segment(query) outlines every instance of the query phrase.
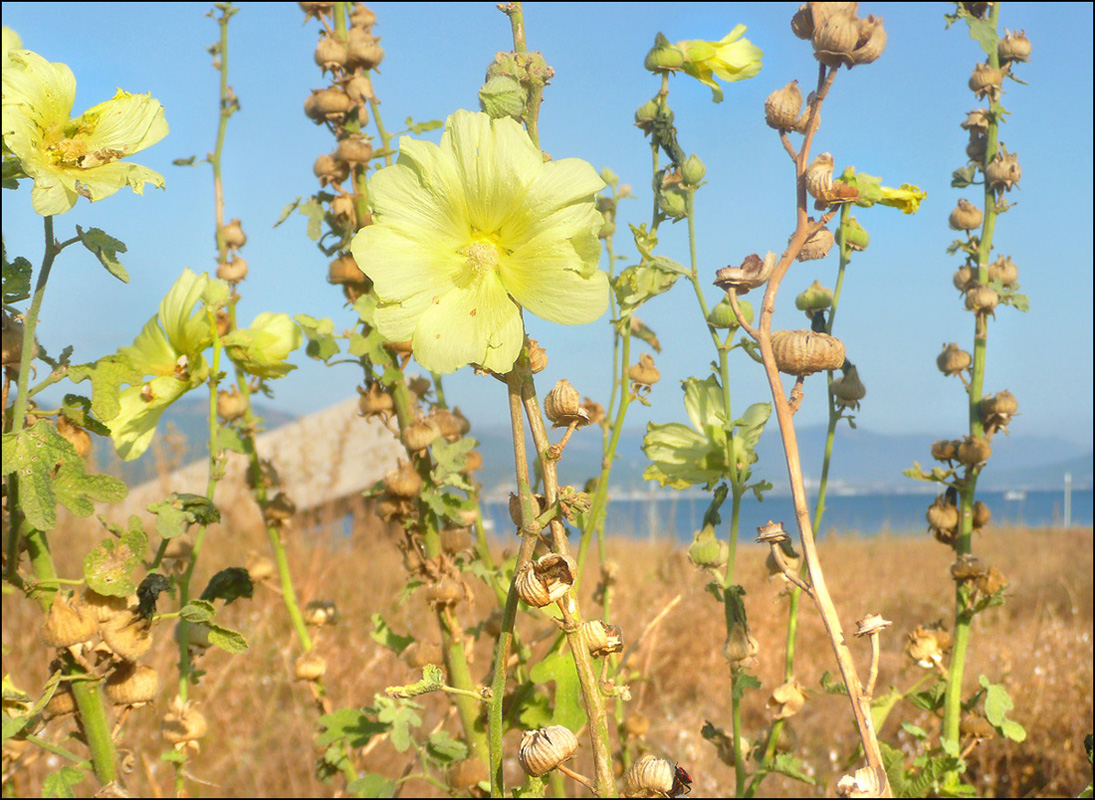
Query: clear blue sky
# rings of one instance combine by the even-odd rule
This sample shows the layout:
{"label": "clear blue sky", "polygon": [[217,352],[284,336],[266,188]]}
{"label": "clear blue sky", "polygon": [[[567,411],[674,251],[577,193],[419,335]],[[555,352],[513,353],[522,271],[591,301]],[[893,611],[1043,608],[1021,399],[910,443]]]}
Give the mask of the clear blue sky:
{"label": "clear blue sky", "polygon": [[[981,52],[962,25],[945,32],[942,18],[950,4],[863,3],[860,11],[884,17],[890,43],[878,63],[840,74],[824,110],[814,152],[831,151],[839,168],[851,164],[892,184],[916,183],[929,197],[914,218],[884,207],[857,212],[873,239],[850,269],[836,326],[869,391],[857,421],[879,432],[955,436],[963,429],[965,393],[937,372],[934,361],[944,340],[970,345],[972,322],[950,280],[959,262],[943,252],[953,237],[946,219],[961,193],[949,187],[950,173],[964,162],[965,133],[957,125],[976,103],[965,82]],[[751,252],[780,251],[793,225],[793,178],[788,158],[762,117],[765,96],[794,78],[807,88],[817,75],[809,44],[791,36],[788,23],[798,4],[526,4],[527,39],[557,70],[541,113],[542,146],[556,157],[576,156],[613,169],[638,195],[620,210],[620,227],[650,219],[650,147],[632,123],[633,111],[656,92],[658,83],[641,64],[659,30],[670,39],[719,39],[740,21],[766,56],[758,78],[725,86],[726,102],[714,105],[709,90],[688,78],[673,79],[670,98],[684,148],[705,160],[709,184],[698,193],[698,249],[705,285],[719,268]],[[131,285],[119,284],[83,253],[67,250],[55,272],[43,311],[41,339],[52,353],[73,342],[76,361],[91,360],[130,342],[183,268],[214,269],[212,182],[208,166],[177,168],[170,160],[212,150],[216,126],[217,78],[205,49],[218,35],[205,3],[143,4],[136,13],[121,4],[3,4],[3,22],[21,34],[25,47],[72,67],[79,85],[75,113],[112,96],[116,87],[151,93],[165,105],[170,136],[135,159],[165,174],[168,189],[137,197],[127,190],[92,206],[84,201],[56,221],[59,238],[70,236],[74,225],[101,227],[127,243]],[[990,332],[987,389],[1012,389],[1022,408],[1013,431],[1092,441],[1091,4],[1004,3],[1001,19],[1008,28],[1025,28],[1033,43],[1033,61],[1017,69],[1029,87],[1007,82],[1004,104],[1012,113],[1000,138],[1020,157],[1024,178],[997,230],[998,250],[1014,258],[1033,310],[1026,315],[1002,307]],[[333,142],[301,112],[308,90],[323,85],[311,58],[318,26],[291,4],[245,4],[231,23],[230,80],[243,105],[228,130],[225,176],[227,215],[243,218],[251,276],[241,288],[243,322],[263,310],[331,316],[339,329],[353,324],[337,289],[325,284],[326,260],[305,236],[302,216],[272,229],[283,205],[316,189],[310,165]],[[387,56],[375,81],[387,128],[398,131],[404,118],[442,119],[457,108],[477,108],[476,92],[494,52],[511,48],[508,20],[490,2],[471,4],[374,4]],[[640,313],[665,345],[651,411],[634,406],[633,424],[683,418],[678,379],[704,374],[714,354],[689,287],[683,283]],[[571,329],[530,323],[551,356],[542,391],[562,376],[598,399],[607,397],[610,336],[607,322]],[[279,405],[304,414],[350,396],[359,374],[351,367],[322,368],[300,355],[301,368],[276,385]],[[4,194],[3,231],[9,254],[41,260],[41,226],[24,191]],[[501,419],[506,411],[500,384],[460,373],[446,380],[449,396],[477,423]],[[837,258],[794,266],[782,289],[777,327],[803,327],[793,296],[816,278],[832,286]],[[734,385],[735,408],[768,398],[759,370],[742,355]],[[825,421],[820,378],[814,378],[798,420],[806,425]],[[662,254],[687,262],[684,225],[663,228]],[[635,254],[626,234],[617,238],[618,252]]]}

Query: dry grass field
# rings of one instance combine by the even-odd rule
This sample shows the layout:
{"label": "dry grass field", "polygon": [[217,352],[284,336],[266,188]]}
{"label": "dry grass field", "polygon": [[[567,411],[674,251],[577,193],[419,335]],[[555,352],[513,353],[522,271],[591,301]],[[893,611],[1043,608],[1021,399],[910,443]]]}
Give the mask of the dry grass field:
{"label": "dry grass field", "polygon": [[[977,617],[966,685],[973,686],[982,671],[1006,687],[1017,705],[1011,716],[1025,726],[1029,736],[1023,745],[992,739],[980,745],[969,758],[970,777],[982,796],[1075,796],[1092,778],[1082,744],[1092,727],[1092,530],[989,530],[976,544],[976,552],[1010,580],[1008,603]],[[703,589],[704,581],[679,546],[615,539],[609,549],[621,566],[613,612],[630,641],[680,594],[680,599],[630,658],[644,678],[631,683],[633,710],[651,720],[642,746],[684,764],[694,779],[693,797],[728,796],[734,776],[699,734],[705,720],[729,729],[728,668],[720,653],[725,631],[720,607]],[[228,606],[223,622],[244,631],[252,648],[237,658],[213,649],[198,664],[207,673],[193,694],[209,722],[209,732],[188,767],[194,794],[236,796],[333,796],[340,784],[323,785],[313,778],[315,705],[307,685],[291,680],[297,650],[277,591],[261,584],[252,599]],[[386,686],[415,680],[409,667],[370,639],[370,615],[380,612],[398,633],[416,631],[431,639],[437,625],[419,595],[398,606],[403,573],[391,533],[361,513],[352,537],[296,529],[290,536],[290,552],[302,600],[336,601],[342,619],[319,634],[319,646],[330,665],[326,680],[333,706],[367,706]],[[926,536],[849,538],[826,536],[820,547],[832,594],[847,627],[865,613],[878,613],[895,623],[883,638],[878,693],[893,685],[906,689],[924,674],[903,652],[907,634],[918,624],[951,617],[950,552]],[[743,700],[743,734],[753,739],[771,720],[764,701],[781,674],[787,601],[763,569],[764,551],[750,543],[739,553],[738,568],[759,650],[754,670],[765,686]],[[844,698],[817,691],[791,723],[797,738],[796,754],[806,761],[819,784],[808,792],[829,796],[857,739]],[[172,794],[172,768],[158,758],[166,747],[157,730],[172,694],[166,687],[157,703],[134,711],[120,734],[130,790],[143,797]],[[38,607],[6,593],[3,599],[3,671],[27,691],[38,692],[47,675],[48,655],[37,640]],[[251,552],[264,553],[266,542],[248,503],[233,503],[224,523],[211,530],[194,585],[201,586],[214,568],[244,563]],[[796,668],[798,681],[813,690],[834,661],[818,615],[804,602]],[[60,766],[49,754],[13,754],[4,750],[5,794],[37,795],[44,775]],[[93,520],[69,520],[52,538],[61,575],[79,575],[77,559],[103,532]],[[375,739],[363,761],[369,770],[397,779],[411,767],[412,753],[399,753],[384,739]],[[912,752],[913,740],[898,727],[905,720],[934,733],[939,723],[906,703],[893,712],[880,735]],[[176,657],[169,626],[163,625],[148,661],[169,681]],[[424,696],[423,730],[458,727],[442,697]],[[774,775],[762,784],[762,796],[799,796],[805,787]],[[473,607],[462,606],[462,622],[470,628],[491,608],[486,589],[479,586]],[[491,642],[486,636],[471,648],[473,672],[480,680],[488,668]],[[51,722],[42,735],[62,743],[74,730],[71,719]],[[413,779],[403,785],[403,796],[441,796],[431,784]],[[517,781],[516,732],[507,737],[507,772]],[[527,641],[549,626],[526,616],[519,621]],[[591,613],[593,580],[586,580],[582,607]],[[866,674],[868,648],[852,645]],[[567,794],[584,797],[586,790],[568,782]],[[588,767],[579,752],[576,768]]]}

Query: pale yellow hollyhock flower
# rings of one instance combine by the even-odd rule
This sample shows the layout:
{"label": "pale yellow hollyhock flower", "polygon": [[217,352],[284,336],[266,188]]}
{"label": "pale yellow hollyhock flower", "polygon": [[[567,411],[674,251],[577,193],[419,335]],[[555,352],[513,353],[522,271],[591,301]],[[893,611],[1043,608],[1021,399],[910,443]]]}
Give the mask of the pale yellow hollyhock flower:
{"label": "pale yellow hollyhock flower", "polygon": [[676,47],[686,54],[681,69],[712,89],[714,102],[718,103],[723,100],[723,92],[713,77],[729,82],[752,78],[761,71],[763,51],[742,37],[747,29],[745,25],[739,24],[719,42],[692,40],[677,42]]}
{"label": "pale yellow hollyhock flower", "polygon": [[4,147],[20,160],[23,174],[33,179],[32,202],[35,211],[44,216],[66,213],[81,195],[94,202],[112,194],[127,185],[140,195],[146,182],[163,189],[164,176],[143,166],[119,160],[155,144],[168,133],[163,107],[149,95],[134,95],[119,89],[114,98],[91,108],[75,119],[70,117],[77,87],[72,71],[64,64],[52,63],[30,50],[14,49],[6,51],[3,66],[3,92],[2,125]]}
{"label": "pale yellow hollyhock flower", "polygon": [[229,357],[249,374],[264,378],[281,378],[297,367],[284,361],[291,352],[300,347],[304,338],[300,329],[287,314],[264,312],[258,315],[250,327],[245,329],[236,329],[223,338],[222,342]]}
{"label": "pale yellow hollyhock flower", "polygon": [[608,307],[608,275],[598,270],[600,244],[597,235],[603,220],[592,199],[605,185],[591,165],[573,157],[544,163],[540,150],[515,120],[461,110],[448,118],[440,145],[402,137],[398,162],[377,172],[368,182],[375,223],[357,233],[350,248],[361,269],[372,281],[378,301],[374,318],[379,333],[391,342],[411,340],[415,359],[430,371],[448,373],[472,363],[501,374],[511,370],[525,339],[521,309],[561,325],[594,322]]}
{"label": "pale yellow hollyhock flower", "polygon": [[913,184],[902,184],[900,188],[896,189],[884,186],[880,187],[881,195],[877,202],[882,205],[898,208],[904,213],[912,214],[917,212],[921,201],[927,197],[926,193]]}

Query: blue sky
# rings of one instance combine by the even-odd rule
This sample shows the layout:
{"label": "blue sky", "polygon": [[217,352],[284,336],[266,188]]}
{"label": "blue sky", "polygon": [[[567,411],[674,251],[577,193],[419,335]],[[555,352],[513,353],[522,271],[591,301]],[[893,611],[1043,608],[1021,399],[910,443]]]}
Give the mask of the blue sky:
{"label": "blue sky", "polygon": [[[957,125],[977,103],[965,83],[981,52],[961,25],[944,31],[945,4],[863,3],[860,12],[883,16],[890,41],[880,61],[839,75],[825,107],[814,152],[832,151],[838,169],[850,164],[895,186],[908,181],[925,189],[929,197],[915,217],[885,207],[857,211],[872,243],[850,266],[836,328],[868,389],[858,424],[879,432],[956,436],[964,429],[965,393],[934,368],[943,341],[970,346],[973,321],[950,282],[959,261],[943,252],[954,236],[946,220],[958,197],[978,197],[949,188],[950,174],[964,163],[965,134]],[[625,224],[650,218],[650,149],[632,122],[634,110],[656,92],[659,82],[641,66],[658,31],[670,39],[719,39],[740,22],[766,56],[758,78],[724,86],[727,100],[715,106],[709,90],[686,76],[672,80],[670,97],[683,147],[705,160],[708,183],[697,195],[698,253],[705,286],[720,266],[739,263],[747,253],[781,249],[794,224],[794,173],[777,137],[763,122],[763,99],[793,78],[810,87],[817,73],[809,44],[792,37],[788,22],[798,4],[527,4],[526,25],[530,48],[542,50],[556,72],[541,112],[541,145],[555,157],[582,157],[597,167],[611,167],[638,197],[621,205],[617,252],[634,256]],[[213,150],[218,81],[205,49],[218,35],[205,3],[144,4],[137,15],[118,4],[4,4],[2,21],[22,35],[24,46],[72,67],[79,85],[75,113],[112,96],[116,87],[151,93],[165,105],[171,135],[134,159],[165,174],[168,188],[138,197],[127,190],[94,205],[83,202],[56,220],[58,237],[69,237],[75,225],[100,227],[128,244],[129,285],[121,285],[75,248],[61,256],[45,301],[40,339],[52,353],[72,342],[77,361],[92,360],[130,342],[183,268],[214,269],[212,182],[209,167],[175,168],[171,160]],[[1025,29],[1033,43],[1033,60],[1016,71],[1030,86],[1007,82],[1004,104],[1012,113],[1000,137],[1020,158],[1024,177],[997,229],[996,247],[1019,265],[1022,288],[1032,301],[1029,315],[1001,307],[989,337],[987,391],[1011,389],[1021,402],[1014,433],[1056,435],[1090,444],[1092,439],[1091,4],[1004,3],[1002,25]],[[272,229],[283,205],[316,189],[310,165],[333,145],[328,134],[305,119],[301,106],[310,89],[323,85],[311,58],[319,29],[292,4],[247,3],[230,24],[230,79],[243,108],[230,122],[225,153],[226,212],[244,221],[251,276],[242,286],[241,321],[265,310],[333,317],[339,329],[353,324],[338,290],[325,284],[327,260],[306,237],[303,216]],[[477,108],[476,91],[495,52],[512,48],[508,20],[490,4],[377,4],[373,6],[387,55],[374,82],[388,130],[400,130],[404,118],[443,119],[456,108]],[[706,375],[714,353],[689,286],[684,282],[639,313],[664,344],[651,410],[635,406],[630,424],[683,418],[679,379]],[[567,329],[531,320],[529,330],[546,346],[551,360],[540,391],[566,376],[582,393],[606,400],[611,352],[608,322]],[[352,395],[359,373],[352,367],[323,368],[298,355],[301,368],[276,385],[278,405],[304,414]],[[3,230],[8,253],[40,262],[42,229],[24,189],[3,195]],[[464,372],[446,379],[447,394],[478,424],[505,420],[502,385]],[[781,291],[776,327],[804,327],[793,297],[815,279],[834,284],[836,255],[793,267]],[[768,398],[758,367],[735,353],[734,410]],[[797,422],[818,425],[826,419],[820,378],[814,378]],[[687,262],[686,232],[683,225],[662,227],[661,254]]]}

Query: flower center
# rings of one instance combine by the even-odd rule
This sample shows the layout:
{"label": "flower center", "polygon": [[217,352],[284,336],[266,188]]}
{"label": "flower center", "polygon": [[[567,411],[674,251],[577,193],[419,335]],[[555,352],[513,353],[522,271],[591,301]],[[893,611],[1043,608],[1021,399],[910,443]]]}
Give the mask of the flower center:
{"label": "flower center", "polygon": [[465,264],[468,270],[473,276],[478,277],[498,268],[499,264],[499,253],[495,246],[486,242],[475,242],[462,251],[465,258]]}

